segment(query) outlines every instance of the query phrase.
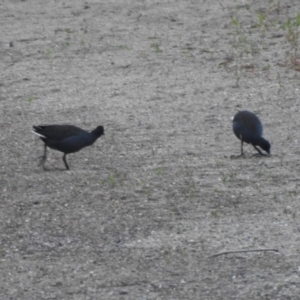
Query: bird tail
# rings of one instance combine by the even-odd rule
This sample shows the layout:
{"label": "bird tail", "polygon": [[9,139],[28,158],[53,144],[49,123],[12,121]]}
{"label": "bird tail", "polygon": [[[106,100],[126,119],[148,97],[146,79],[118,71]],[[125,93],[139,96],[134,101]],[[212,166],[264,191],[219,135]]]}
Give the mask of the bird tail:
{"label": "bird tail", "polygon": [[47,138],[45,136],[40,133],[40,132],[42,129],[42,127],[38,126],[33,126],[33,133],[37,135],[42,138]]}

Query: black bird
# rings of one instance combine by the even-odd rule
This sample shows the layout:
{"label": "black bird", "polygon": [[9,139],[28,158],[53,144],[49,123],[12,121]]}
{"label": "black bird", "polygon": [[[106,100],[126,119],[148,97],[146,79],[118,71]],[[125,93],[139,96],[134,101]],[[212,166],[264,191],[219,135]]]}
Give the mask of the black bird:
{"label": "black bird", "polygon": [[92,145],[100,136],[104,135],[104,130],[103,126],[99,126],[92,131],[88,132],[82,129],[72,125],[41,125],[39,126],[33,126],[34,133],[37,134],[44,143],[44,154],[42,157],[40,164],[44,165],[46,161],[47,157],[47,147],[57,150],[64,153],[63,158],[64,163],[67,170],[70,170],[66,160],[66,156],[67,154],[76,152],[80,150],[85,147]]}
{"label": "black bird", "polygon": [[243,154],[243,142],[250,144],[258,151],[258,155],[266,155],[256,146],[259,146],[263,150],[270,154],[270,150],[271,146],[267,140],[262,137],[263,132],[263,128],[262,124],[260,120],[254,113],[247,111],[240,111],[233,117],[233,131],[237,138],[241,140],[241,157]]}

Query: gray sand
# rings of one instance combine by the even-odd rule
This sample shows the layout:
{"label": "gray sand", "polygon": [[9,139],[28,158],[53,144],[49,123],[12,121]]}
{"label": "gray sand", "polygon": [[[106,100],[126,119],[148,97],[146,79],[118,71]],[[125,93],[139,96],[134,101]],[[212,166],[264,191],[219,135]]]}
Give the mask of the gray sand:
{"label": "gray sand", "polygon": [[[1,265],[0,299],[40,300],[45,299],[246,299],[300,299],[300,194],[299,161],[300,119],[299,115],[300,63],[297,53],[299,30],[295,18],[300,9],[300,1],[166,0],[105,0],[79,1],[5,0],[0,2],[0,126],[1,130],[0,209],[0,261]],[[94,145],[67,157],[71,171],[65,171],[61,153],[50,149],[46,172],[38,164],[38,158],[43,152],[43,143],[31,133],[32,124],[73,124],[89,131],[102,124],[107,132]],[[251,145],[245,146],[246,158],[230,159],[240,153],[240,142],[232,132],[230,117],[243,108],[257,113],[264,125],[264,135],[272,144],[272,157],[251,158],[255,151]],[[210,256],[227,250],[276,249],[280,251],[224,254],[216,257]],[[290,16],[291,20],[290,31],[283,26]]]}

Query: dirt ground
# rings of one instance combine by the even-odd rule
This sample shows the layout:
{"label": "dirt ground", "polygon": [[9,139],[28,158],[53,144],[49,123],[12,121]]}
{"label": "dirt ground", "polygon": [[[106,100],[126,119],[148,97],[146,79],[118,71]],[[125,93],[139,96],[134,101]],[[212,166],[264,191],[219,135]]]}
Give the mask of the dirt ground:
{"label": "dirt ground", "polygon": [[[1,130],[0,209],[0,299],[24,300],[47,299],[268,299],[300,299],[300,184],[299,167],[300,119],[299,115],[300,61],[298,50],[300,1],[224,0],[220,1],[190,0],[64,0],[2,0],[0,4],[0,126]],[[32,124],[73,124],[89,130],[103,124],[106,134],[93,145],[67,157],[71,171],[65,171],[61,153],[50,149],[46,172],[37,163],[43,152],[43,144],[32,132]],[[256,151],[249,145],[245,146],[246,158],[230,159],[240,152],[240,143],[232,131],[231,117],[242,108],[258,114],[264,125],[264,135],[272,145],[272,157],[250,157]],[[278,251],[265,251],[212,255],[227,251],[273,249]]]}

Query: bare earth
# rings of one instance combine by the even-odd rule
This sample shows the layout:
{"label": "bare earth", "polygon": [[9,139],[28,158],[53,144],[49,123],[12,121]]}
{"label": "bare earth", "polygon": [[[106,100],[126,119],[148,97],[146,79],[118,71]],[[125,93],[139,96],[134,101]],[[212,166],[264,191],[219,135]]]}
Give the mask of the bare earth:
{"label": "bare earth", "polygon": [[[45,299],[268,299],[300,299],[300,182],[299,169],[300,119],[299,115],[300,63],[298,56],[299,27],[295,18],[300,9],[300,1],[168,0],[64,0],[2,0],[0,4],[0,126],[1,130],[0,209],[0,299],[40,300]],[[71,171],[65,171],[61,153],[50,150],[46,172],[38,164],[38,158],[43,152],[43,143],[31,133],[32,124],[73,124],[89,130],[103,124],[106,135],[90,147],[67,157]],[[243,108],[258,114],[264,125],[264,135],[272,144],[272,157],[250,157],[256,151],[247,144],[247,158],[230,159],[240,153],[240,143],[232,133],[230,117]],[[266,251],[213,255],[226,250],[276,249],[280,252]],[[290,28],[282,26],[290,20]]]}

